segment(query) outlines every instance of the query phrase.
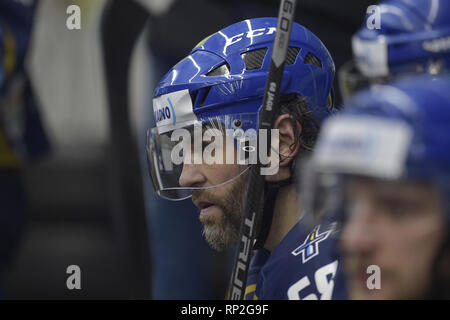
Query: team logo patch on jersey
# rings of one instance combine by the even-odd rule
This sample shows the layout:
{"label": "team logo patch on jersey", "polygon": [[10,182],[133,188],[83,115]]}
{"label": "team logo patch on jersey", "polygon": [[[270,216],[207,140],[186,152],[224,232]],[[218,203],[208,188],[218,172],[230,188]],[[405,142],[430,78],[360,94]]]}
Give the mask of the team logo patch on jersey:
{"label": "team logo patch on jersey", "polygon": [[302,253],[302,262],[305,263],[319,254],[319,243],[323,241],[328,238],[328,236],[333,232],[333,227],[323,233],[319,233],[320,225],[317,225],[313,230],[307,237],[302,245],[291,252],[295,257]]}

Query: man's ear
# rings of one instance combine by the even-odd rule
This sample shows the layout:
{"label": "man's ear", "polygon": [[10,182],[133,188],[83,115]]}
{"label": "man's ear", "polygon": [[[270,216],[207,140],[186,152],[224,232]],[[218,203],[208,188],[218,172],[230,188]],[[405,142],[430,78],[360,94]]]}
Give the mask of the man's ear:
{"label": "man's ear", "polygon": [[[287,167],[294,160],[298,153],[300,148],[300,142],[298,138],[302,132],[302,128],[299,122],[295,120],[291,115],[287,114],[283,114],[278,116],[275,122],[274,128],[279,130],[279,140],[280,162],[280,167]],[[298,126],[297,127],[297,132],[294,131],[294,125]]]}

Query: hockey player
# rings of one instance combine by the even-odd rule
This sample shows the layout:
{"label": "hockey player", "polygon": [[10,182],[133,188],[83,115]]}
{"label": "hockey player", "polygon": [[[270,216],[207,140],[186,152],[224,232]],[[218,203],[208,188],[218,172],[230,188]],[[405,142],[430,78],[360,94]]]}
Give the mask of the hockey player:
{"label": "hockey player", "polygon": [[[237,242],[242,212],[247,190],[248,174],[256,148],[254,144],[259,112],[262,102],[276,28],[276,18],[258,18],[239,22],[215,33],[198,44],[187,57],[174,66],[162,79],[155,91],[154,109],[157,126],[149,131],[147,145],[150,172],[155,189],[160,196],[173,200],[179,200],[192,196],[192,201],[200,210],[200,219],[204,226],[204,234],[208,243],[217,250],[224,250]],[[303,212],[299,203],[292,173],[295,166],[302,164],[302,157],[311,151],[323,119],[334,112],[333,90],[334,64],[330,54],[320,40],[306,28],[295,23],[292,28],[281,91],[281,103],[275,125],[278,130],[278,169],[266,176],[265,192],[260,196],[265,209],[249,273],[245,299],[326,299],[343,297],[343,289],[338,283],[339,263],[334,245],[335,223],[324,222],[311,230],[301,226]]]}
{"label": "hockey player", "polygon": [[339,208],[345,215],[341,241],[350,296],[354,299],[449,299],[449,280],[450,246],[449,242],[450,202],[450,78],[422,76],[390,84],[373,86],[370,90],[358,94],[348,102],[342,115],[326,122],[323,127],[311,163],[312,179],[309,183],[315,191],[308,207],[316,212]]}
{"label": "hockey player", "polygon": [[372,6],[368,8],[366,17],[361,27],[354,35],[352,41],[354,60],[341,67],[338,73],[340,90],[344,98],[347,98],[357,90],[372,84],[385,82],[394,78],[409,76],[416,73],[422,73],[434,75],[448,73],[450,69],[450,2],[446,0],[386,0],[381,2],[376,6]]}
{"label": "hockey player", "polygon": [[26,204],[26,197],[21,175],[20,165],[23,160],[33,160],[43,155],[49,151],[49,143],[40,119],[35,100],[25,70],[25,58],[28,51],[36,5],[34,1],[2,0],[0,4],[0,299],[4,297],[3,284],[7,273],[10,269],[25,228],[28,212]]}

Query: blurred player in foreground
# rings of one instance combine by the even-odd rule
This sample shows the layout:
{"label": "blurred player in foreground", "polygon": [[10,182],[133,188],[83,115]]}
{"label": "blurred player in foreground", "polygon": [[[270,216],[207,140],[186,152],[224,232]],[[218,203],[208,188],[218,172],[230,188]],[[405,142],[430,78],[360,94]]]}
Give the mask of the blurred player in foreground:
{"label": "blurred player in foreground", "polygon": [[311,164],[312,179],[308,183],[314,191],[307,204],[316,212],[333,212],[337,210],[344,213],[344,223],[340,243],[344,253],[344,264],[348,281],[349,294],[352,299],[442,299],[450,297],[450,233],[450,78],[434,78],[424,75],[390,84],[373,86],[370,90],[358,94],[347,103],[343,114],[324,123]]}
{"label": "blurred player in foreground", "polygon": [[405,77],[418,73],[434,75],[446,73],[450,70],[450,2],[446,0],[386,0],[381,2],[376,6],[368,7],[368,12],[361,27],[353,37],[352,44],[354,59],[339,69],[338,73],[340,90],[345,99],[349,98],[355,91],[373,84],[382,83],[394,78]]}

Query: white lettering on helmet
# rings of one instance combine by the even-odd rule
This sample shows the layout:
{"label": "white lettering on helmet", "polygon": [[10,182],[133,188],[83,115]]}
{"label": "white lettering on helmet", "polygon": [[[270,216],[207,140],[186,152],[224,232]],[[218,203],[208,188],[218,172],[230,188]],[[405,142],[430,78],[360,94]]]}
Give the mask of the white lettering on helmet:
{"label": "white lettering on helmet", "polygon": [[240,33],[231,37],[226,37],[222,32],[218,32],[226,38],[226,43],[227,41],[226,47],[227,47],[241,41],[244,37],[249,39],[265,35],[270,35],[275,33],[276,31],[276,27],[266,27],[268,28],[255,29],[244,33]]}
{"label": "white lettering on helmet", "polygon": [[448,36],[448,37],[436,39],[428,41],[423,42],[423,47],[426,51],[435,52],[439,52],[446,51],[450,50],[450,36]]}
{"label": "white lettering on helmet", "polygon": [[155,111],[155,118],[156,122],[159,122],[163,120],[170,119],[171,119],[171,111],[169,107],[167,106],[164,107]]}

